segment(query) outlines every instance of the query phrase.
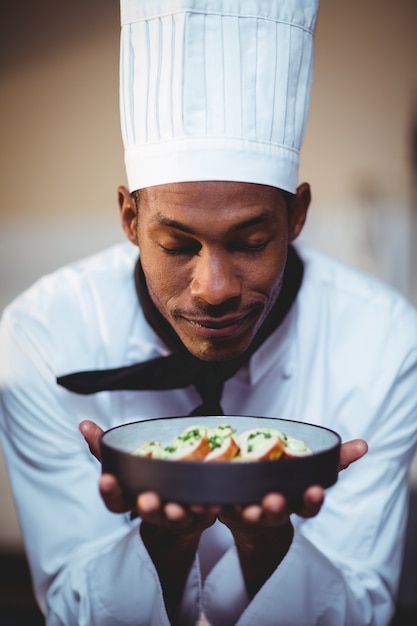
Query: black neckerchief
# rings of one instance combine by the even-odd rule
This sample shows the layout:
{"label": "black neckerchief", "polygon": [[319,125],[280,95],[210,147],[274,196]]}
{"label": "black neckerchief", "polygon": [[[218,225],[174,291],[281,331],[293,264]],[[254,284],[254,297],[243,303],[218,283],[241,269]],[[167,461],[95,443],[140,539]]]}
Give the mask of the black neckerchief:
{"label": "black neckerchief", "polygon": [[92,394],[100,391],[123,390],[155,390],[184,388],[194,384],[203,402],[192,411],[189,415],[224,415],[220,404],[224,382],[233,376],[238,370],[281,323],[294,301],[301,285],[303,273],[303,264],[293,247],[289,245],[287,261],[284,273],[282,286],[279,296],[248,349],[237,358],[221,362],[206,362],[192,355],[186,348],[172,327],[155,306],[149,294],[139,258],[135,268],[135,283],[138,297],[148,323],[172,351],[172,354],[132,365],[113,369],[86,371],[66,375],[57,378],[57,383],[71,391],[81,394]]}

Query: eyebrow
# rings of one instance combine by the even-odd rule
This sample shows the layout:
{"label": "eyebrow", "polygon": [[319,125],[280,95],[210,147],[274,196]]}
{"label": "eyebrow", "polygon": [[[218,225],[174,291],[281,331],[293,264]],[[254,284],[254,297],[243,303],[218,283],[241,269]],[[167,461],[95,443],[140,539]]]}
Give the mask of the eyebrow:
{"label": "eyebrow", "polygon": [[[271,216],[269,211],[265,210],[256,216],[235,224],[230,228],[231,232],[237,232],[268,221]],[[171,228],[190,234],[195,234],[194,229],[176,220],[167,217],[160,213],[156,214],[156,221],[158,225]]]}

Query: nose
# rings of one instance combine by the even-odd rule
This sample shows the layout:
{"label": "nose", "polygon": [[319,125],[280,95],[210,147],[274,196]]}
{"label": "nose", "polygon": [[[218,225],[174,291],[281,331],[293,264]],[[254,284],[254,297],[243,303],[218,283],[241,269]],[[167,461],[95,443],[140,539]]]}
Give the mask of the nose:
{"label": "nose", "polygon": [[230,299],[240,296],[241,292],[241,283],[231,258],[226,252],[201,250],[199,256],[195,257],[196,263],[191,284],[191,293],[193,297],[202,300],[211,305],[218,305]]}

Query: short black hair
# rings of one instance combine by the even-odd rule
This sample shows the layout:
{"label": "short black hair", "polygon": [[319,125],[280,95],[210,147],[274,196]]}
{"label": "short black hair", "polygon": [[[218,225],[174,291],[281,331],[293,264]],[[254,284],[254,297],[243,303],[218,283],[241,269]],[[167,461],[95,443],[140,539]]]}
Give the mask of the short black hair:
{"label": "short black hair", "polygon": [[[287,209],[288,216],[289,218],[292,210],[292,205],[295,194],[281,189]],[[136,214],[138,214],[140,201],[141,190],[139,189],[132,192],[131,194],[134,200],[136,208]]]}
{"label": "short black hair", "polygon": [[136,208],[136,215],[137,215],[139,210],[140,194],[140,190],[136,190],[131,193],[131,195],[134,200]]}

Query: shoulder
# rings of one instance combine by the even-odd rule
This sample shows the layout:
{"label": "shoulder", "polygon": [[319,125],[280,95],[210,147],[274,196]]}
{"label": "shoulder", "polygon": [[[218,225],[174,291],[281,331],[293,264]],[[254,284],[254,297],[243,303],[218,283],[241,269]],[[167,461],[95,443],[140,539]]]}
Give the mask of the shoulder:
{"label": "shoulder", "polygon": [[378,318],[403,315],[413,322],[417,322],[417,312],[414,306],[396,289],[386,284],[376,277],[328,256],[303,244],[297,246],[297,250],[304,264],[304,278],[300,295],[309,300],[311,305],[314,300],[340,313],[344,310],[352,312],[357,311],[360,316],[378,313]]}
{"label": "shoulder", "polygon": [[320,423],[322,413],[327,415],[328,423],[346,439],[361,435],[375,446],[378,439],[384,445],[381,433],[401,427],[403,440],[416,441],[415,425],[417,370],[417,311],[399,292],[376,278],[305,247],[297,248],[304,263],[305,271],[294,318],[300,376],[304,386],[299,398],[311,398],[308,404],[315,419]]}
{"label": "shoulder", "polygon": [[298,330],[303,344],[320,343],[321,350],[329,353],[329,358],[342,360],[344,369],[348,369],[350,365],[363,373],[367,368],[375,370],[377,362],[382,367],[389,368],[388,361],[394,366],[401,369],[407,362],[417,363],[417,310],[401,293],[374,277],[302,245],[297,249],[304,264],[304,277],[298,300]]}
{"label": "shoulder", "polygon": [[53,272],[42,277],[15,299],[5,310],[7,316],[16,317],[27,314],[30,310],[32,316],[43,311],[52,313],[74,302],[79,306],[86,302],[89,296],[102,298],[104,294],[110,292],[112,286],[120,286],[127,281],[133,280],[133,271],[137,256],[137,250],[128,244],[119,244],[108,249],[67,265]]}
{"label": "shoulder", "polygon": [[84,357],[88,362],[89,354],[94,355],[99,344],[106,345],[104,338],[111,336],[122,343],[122,328],[130,328],[129,318],[137,315],[138,308],[134,283],[134,269],[138,254],[137,248],[128,243],[123,243],[112,247],[104,251],[63,267],[41,278],[12,302],[4,311],[2,321],[3,330],[13,334],[23,344],[41,346],[42,351],[59,366],[60,360],[71,359],[71,355],[84,353]]}

